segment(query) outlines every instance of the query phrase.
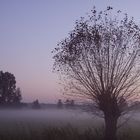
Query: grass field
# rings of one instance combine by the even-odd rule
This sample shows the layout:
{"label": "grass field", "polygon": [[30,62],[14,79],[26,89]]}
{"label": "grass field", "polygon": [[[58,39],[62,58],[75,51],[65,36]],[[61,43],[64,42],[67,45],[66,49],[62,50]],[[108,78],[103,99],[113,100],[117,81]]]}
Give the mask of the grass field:
{"label": "grass field", "polygon": [[[73,127],[69,125],[61,127],[45,127],[41,129],[37,130],[31,128],[30,126],[25,128],[20,125],[20,126],[15,127],[14,130],[8,131],[1,131],[0,134],[0,140],[102,140],[103,136],[104,129],[102,128],[90,128],[86,129],[83,131],[79,131],[78,129],[74,128]],[[139,130],[128,128],[129,129],[122,130],[122,131],[118,133],[118,140],[140,140],[140,128]],[[18,131],[15,131],[16,130]]]}
{"label": "grass field", "polygon": [[[103,120],[97,117],[87,114],[87,113],[75,110],[76,111],[70,110],[17,110],[1,110],[0,113],[0,140],[100,140],[103,138],[104,128]],[[140,140],[140,119],[138,115],[136,117],[132,118],[122,127],[118,130],[118,140]]]}

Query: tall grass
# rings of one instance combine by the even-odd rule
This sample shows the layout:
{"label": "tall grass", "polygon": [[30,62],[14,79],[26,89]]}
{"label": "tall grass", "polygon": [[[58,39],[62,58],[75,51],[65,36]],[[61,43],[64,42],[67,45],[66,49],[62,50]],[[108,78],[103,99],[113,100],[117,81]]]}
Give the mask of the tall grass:
{"label": "tall grass", "polygon": [[[39,130],[35,130],[35,129],[29,127],[28,129],[21,126],[20,131],[19,130],[15,131],[16,129],[12,131],[8,131],[2,132],[1,130],[0,135],[0,140],[102,140],[103,138],[103,133],[104,129],[102,128],[89,128],[82,131],[69,125],[68,126],[62,127],[51,127],[43,128]],[[118,140],[140,140],[140,130],[138,130],[126,129],[118,133]]]}

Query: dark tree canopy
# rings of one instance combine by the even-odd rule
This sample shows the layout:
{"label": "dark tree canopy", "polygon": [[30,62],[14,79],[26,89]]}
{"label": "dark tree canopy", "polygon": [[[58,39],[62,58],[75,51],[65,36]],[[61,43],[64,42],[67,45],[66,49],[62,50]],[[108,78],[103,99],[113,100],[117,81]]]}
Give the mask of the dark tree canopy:
{"label": "dark tree canopy", "polygon": [[57,107],[60,108],[64,107],[63,106],[63,103],[61,99],[59,99],[57,103]]}
{"label": "dark tree canopy", "polygon": [[66,107],[74,107],[74,100],[66,99],[65,103]]}
{"label": "dark tree canopy", "polygon": [[38,99],[34,101],[33,100],[32,108],[35,109],[40,109],[41,107]]}
{"label": "dark tree canopy", "polygon": [[0,104],[3,105],[7,105],[20,103],[21,99],[22,99],[21,96],[21,92],[19,88],[16,88],[16,80],[14,75],[8,72],[6,72],[0,71]]}
{"label": "dark tree canopy", "polygon": [[106,128],[106,139],[110,140],[115,140],[116,126],[118,118],[126,112],[126,108],[122,107],[127,103],[135,101],[139,92],[138,88],[140,83],[140,60],[139,56],[140,46],[140,28],[135,22],[133,18],[128,18],[127,14],[122,15],[121,11],[117,11],[117,15],[113,15],[112,8],[107,6],[107,10],[99,12],[94,8],[88,18],[81,18],[81,20],[77,21],[74,30],[69,33],[69,36],[59,43],[59,47],[55,49],[54,62],[54,69],[59,72],[68,81],[68,85],[70,93],[69,94],[74,96],[92,100],[97,108],[103,112],[105,120]]}

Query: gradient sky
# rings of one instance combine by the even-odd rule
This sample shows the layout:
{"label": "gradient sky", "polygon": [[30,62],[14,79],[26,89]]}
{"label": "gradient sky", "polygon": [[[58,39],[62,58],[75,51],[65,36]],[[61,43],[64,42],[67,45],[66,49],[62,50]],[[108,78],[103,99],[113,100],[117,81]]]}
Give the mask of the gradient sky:
{"label": "gradient sky", "polygon": [[140,20],[140,0],[0,0],[0,70],[11,72],[15,75],[17,82],[17,86],[21,88],[22,91],[23,101],[29,102],[38,99],[42,102],[53,102],[57,101],[57,99],[62,97],[61,88],[58,83],[59,81],[56,74],[52,73],[53,61],[51,51],[56,47],[58,42],[65,38],[72,29],[73,29],[75,21],[81,17],[86,15],[91,10],[94,5],[100,10],[104,10],[108,5],[113,6],[117,10],[122,10],[125,14],[125,12],[134,17],[139,24]]}

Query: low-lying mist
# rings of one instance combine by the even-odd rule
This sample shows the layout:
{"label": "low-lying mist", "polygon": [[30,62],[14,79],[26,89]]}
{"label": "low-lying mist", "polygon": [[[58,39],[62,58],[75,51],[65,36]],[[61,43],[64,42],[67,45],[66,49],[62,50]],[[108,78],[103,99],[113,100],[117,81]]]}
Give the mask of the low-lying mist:
{"label": "low-lying mist", "polygon": [[[13,110],[9,110],[5,109],[7,110],[0,110],[0,123],[3,130],[6,125],[7,125],[11,127],[14,125],[20,126],[21,125],[25,127],[28,126],[32,127],[37,128],[40,126],[45,127],[56,126],[60,127],[59,126],[71,125],[75,127],[79,127],[81,128],[86,127],[90,127],[101,122],[101,119],[97,117],[87,113],[80,110],[64,109],[29,109]],[[97,121],[94,121],[95,120]]]}
{"label": "low-lying mist", "polygon": [[[82,128],[97,127],[99,124],[99,126],[104,125],[103,123],[103,119],[99,117],[81,110],[67,109],[18,109],[4,109],[6,110],[2,109],[4,110],[0,110],[0,129],[9,128],[14,126],[35,127],[33,128],[44,127],[53,127],[57,126],[57,127],[61,126],[72,125],[73,127]],[[128,115],[131,116],[128,121],[125,125],[137,125],[140,120],[140,112],[136,112],[133,114]]]}
{"label": "low-lying mist", "polygon": [[[82,110],[78,109],[69,109],[65,108],[61,109],[54,108],[52,109],[48,108],[48,109],[7,109],[0,110],[0,140],[9,140],[14,139],[19,140],[23,139],[24,140],[30,139],[39,140],[43,140],[47,139],[58,140],[58,135],[61,140],[71,139],[78,138],[75,140],[78,140],[82,138],[84,140],[91,140],[94,136],[97,140],[97,136],[102,137],[101,135],[103,134],[104,128],[104,123],[103,119],[96,116],[91,113],[88,113]],[[138,110],[134,115],[130,114],[131,117],[130,120],[121,127],[122,128],[120,132],[122,132],[126,130],[126,134],[127,134],[124,139],[124,133],[120,133],[119,137],[123,137],[119,140],[125,140],[125,139],[127,135],[127,140],[132,139],[130,135],[128,139],[128,133],[129,134],[133,135],[133,131],[135,133],[134,135],[136,140],[139,140],[139,133],[137,133],[140,129],[139,123],[140,121],[140,113]]]}

